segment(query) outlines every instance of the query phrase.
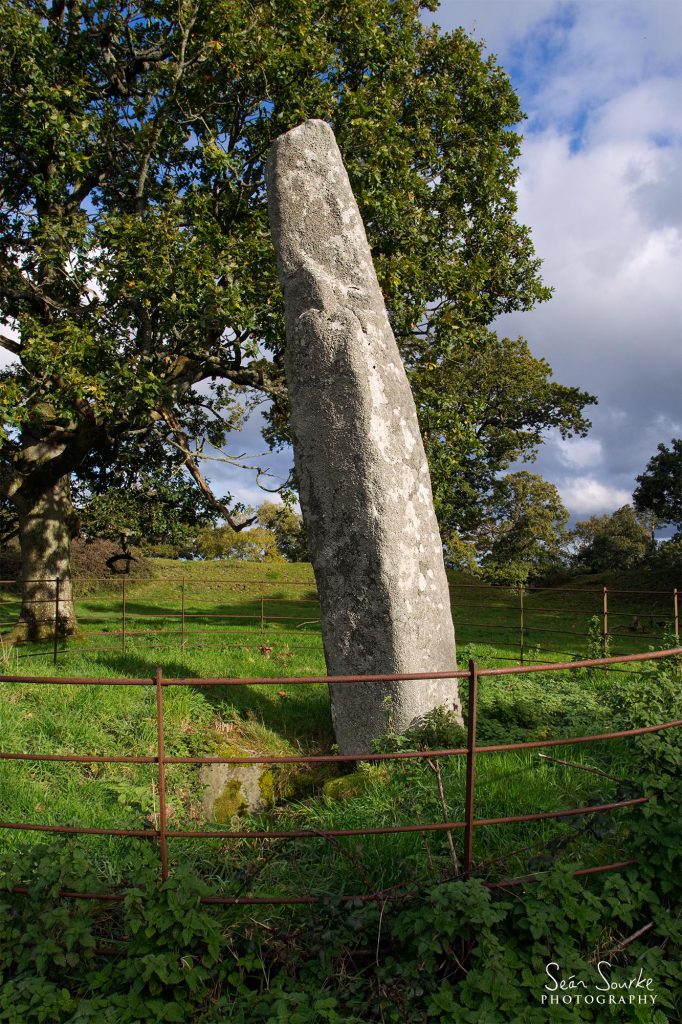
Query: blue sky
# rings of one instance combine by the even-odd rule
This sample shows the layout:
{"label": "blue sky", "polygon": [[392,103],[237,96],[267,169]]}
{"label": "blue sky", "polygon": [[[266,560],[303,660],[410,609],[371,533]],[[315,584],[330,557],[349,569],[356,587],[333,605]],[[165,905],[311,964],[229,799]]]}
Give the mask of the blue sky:
{"label": "blue sky", "polygon": [[557,485],[571,514],[579,517],[611,511],[630,500],[635,478],[659,444],[682,434],[682,4],[666,0],[445,0],[433,18],[445,29],[461,25],[486,45],[510,74],[526,115],[519,187],[519,216],[532,230],[545,281],[555,288],[553,299],[530,313],[503,316],[496,327],[505,334],[526,336],[535,354],[547,358],[561,383],[581,386],[599,396],[599,406],[590,412],[594,427],[587,439],[564,442],[550,434],[533,469]]}
{"label": "blue sky", "polygon": [[[553,299],[531,312],[504,316],[496,325],[501,334],[526,336],[534,353],[547,359],[561,383],[580,386],[599,396],[599,405],[590,412],[594,426],[588,438],[565,441],[550,433],[536,463],[527,467],[556,484],[573,519],[612,511],[630,500],[635,479],[659,444],[682,434],[682,5],[674,0],[444,0],[436,14],[425,16],[447,30],[461,25],[484,44],[511,76],[526,115],[519,184],[519,218],[531,227],[546,282],[555,288]],[[247,502],[259,503],[265,496],[241,475],[213,467],[213,478]],[[255,422],[240,440],[242,450],[263,451]],[[271,455],[260,461],[285,477],[290,463],[289,455]]]}

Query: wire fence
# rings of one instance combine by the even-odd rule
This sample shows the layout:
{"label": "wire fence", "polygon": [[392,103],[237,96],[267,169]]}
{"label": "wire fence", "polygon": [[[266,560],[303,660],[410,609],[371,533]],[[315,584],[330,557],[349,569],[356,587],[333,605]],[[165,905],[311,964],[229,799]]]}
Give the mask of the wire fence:
{"label": "wire fence", "polygon": [[[89,580],[90,591],[76,596],[77,629],[72,637],[64,626],[64,585],[59,579],[42,581],[42,596],[23,601],[33,620],[40,620],[51,639],[37,646],[23,639],[14,641],[18,658],[52,655],[53,662],[73,651],[117,651],[124,654],[131,643],[144,641],[146,647],[174,647],[181,651],[211,648],[250,647],[267,654],[277,650],[321,652],[320,607],[314,580],[215,579],[208,582],[182,578],[130,579],[124,577]],[[499,661],[538,662],[583,654],[586,643],[600,640],[602,654],[635,653],[668,646],[672,637],[679,636],[679,590],[623,590],[615,588],[507,587],[484,584],[450,583],[450,594],[459,645],[488,644],[498,649],[491,657]],[[0,581],[0,632],[12,629],[22,611],[16,581]]]}
{"label": "wire fence", "polygon": [[[132,686],[153,687],[156,695],[156,751],[148,756],[1,752],[0,760],[20,760],[36,762],[66,762],[75,764],[114,763],[156,764],[159,805],[158,827],[126,829],[0,821],[0,828],[69,835],[117,836],[152,841],[158,844],[161,880],[169,878],[168,840],[326,840],[334,843],[345,837],[435,832],[463,832],[463,855],[459,876],[468,879],[477,869],[474,853],[476,829],[609,812],[646,803],[649,799],[643,795],[611,802],[501,817],[476,817],[476,758],[492,753],[536,749],[617,740],[682,727],[682,719],[642,727],[595,734],[511,743],[480,745],[477,741],[478,686],[480,678],[636,663],[682,656],[682,646],[661,651],[546,665],[542,664],[497,668],[480,668],[473,659],[465,670],[412,674],[233,678],[166,678],[159,667],[153,678],[112,678],[0,676],[1,683],[82,686]],[[164,691],[169,687],[305,686],[333,681],[335,685],[412,680],[417,684],[435,679],[467,680],[467,745],[450,749],[404,750],[390,753],[259,756],[238,755],[193,757],[170,756],[165,753]],[[434,760],[455,757],[466,758],[464,820],[459,820],[337,829],[236,829],[180,830],[169,828],[168,820],[166,767],[170,766],[222,764],[243,765],[305,764],[395,761],[407,759]],[[308,893],[297,893],[281,896],[207,896],[200,902],[219,905],[277,904],[312,904],[321,902],[321,897]],[[361,901],[405,898],[394,890],[342,895],[341,901]],[[120,902],[121,893],[62,891],[60,897]],[[576,875],[594,874],[636,865],[634,858],[577,870]],[[532,879],[535,875],[484,883],[492,887],[516,886]],[[12,891],[25,894],[28,888],[16,886]]]}

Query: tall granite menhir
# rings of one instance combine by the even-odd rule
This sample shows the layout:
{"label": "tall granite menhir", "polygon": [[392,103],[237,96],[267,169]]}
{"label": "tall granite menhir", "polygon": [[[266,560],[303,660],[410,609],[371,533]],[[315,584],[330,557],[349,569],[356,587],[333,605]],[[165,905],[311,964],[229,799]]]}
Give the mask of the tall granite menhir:
{"label": "tall granite menhir", "polygon": [[[286,311],[286,373],[291,411],[291,428],[302,510],[320,598],[325,656],[329,675],[434,672],[455,669],[455,641],[441,542],[433,507],[430,480],[412,396],[384,305],[359,211],[332,131],[324,121],[310,120],[279,137],[271,148],[266,173],[270,217]],[[330,684],[334,729],[341,754],[370,753],[373,739],[391,729],[401,732],[435,706],[445,705],[461,714],[456,680]]]}

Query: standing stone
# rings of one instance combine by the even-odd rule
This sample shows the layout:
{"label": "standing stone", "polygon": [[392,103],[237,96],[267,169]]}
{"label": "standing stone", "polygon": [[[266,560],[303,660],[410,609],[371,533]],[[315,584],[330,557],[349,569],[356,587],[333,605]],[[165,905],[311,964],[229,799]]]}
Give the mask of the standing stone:
{"label": "standing stone", "polygon": [[[441,542],[433,507],[429,474],[412,395],[386,312],[362,222],[332,129],[322,120],[310,120],[276,139],[269,156],[266,173],[270,218],[285,303],[287,341],[285,367],[291,411],[290,422],[303,516],[319,593],[325,658],[329,675],[447,671],[456,667],[455,640]],[[446,705],[461,716],[456,680],[330,685],[333,721],[339,751],[344,754],[369,753],[374,739],[390,730],[402,732],[436,706]]]}

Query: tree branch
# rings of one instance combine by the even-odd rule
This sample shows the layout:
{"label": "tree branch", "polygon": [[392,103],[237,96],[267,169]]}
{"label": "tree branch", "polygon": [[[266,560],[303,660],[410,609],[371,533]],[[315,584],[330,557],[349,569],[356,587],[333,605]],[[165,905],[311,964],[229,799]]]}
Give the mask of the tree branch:
{"label": "tree branch", "polygon": [[257,516],[250,518],[243,522],[239,523],[233,518],[231,510],[215,496],[212,490],[195,461],[189,446],[189,441],[174,413],[166,408],[159,411],[163,419],[171,430],[183,457],[184,464],[197,485],[212,506],[222,514],[228,524],[235,532],[239,532],[256,521]]}
{"label": "tree branch", "polygon": [[19,534],[20,529],[19,524],[10,528],[3,533],[0,537],[0,547],[3,547],[13,539]]}
{"label": "tree branch", "polygon": [[[3,290],[6,297],[14,299],[20,302],[24,301],[40,312],[48,313],[53,310],[60,311],[67,310],[67,308],[46,295],[43,289],[30,280],[16,265],[6,264],[0,270],[0,278],[3,283]],[[12,286],[10,277],[12,273],[22,286],[18,288]]]}
{"label": "tree branch", "polygon": [[264,359],[252,362],[245,366],[240,365],[237,358],[221,360],[218,355],[215,359],[199,356],[188,356],[183,354],[176,357],[174,364],[167,377],[170,384],[177,385],[193,385],[209,377],[223,378],[237,385],[249,387],[267,394],[277,402],[286,398],[286,387],[283,379],[270,375],[270,370],[276,369],[273,364]]}
{"label": "tree branch", "polygon": [[232,383],[253,388],[265,392],[275,399],[281,399],[285,397],[286,393],[284,382],[271,377],[265,370],[265,365],[270,365],[263,360],[240,367],[230,366],[218,363],[212,363],[207,360],[204,364],[207,377],[213,373],[217,376],[223,377]]}
{"label": "tree branch", "polygon": [[20,357],[22,353],[22,349],[19,343],[15,340],[5,335],[4,333],[0,333],[0,346],[15,355]]}

